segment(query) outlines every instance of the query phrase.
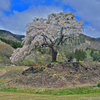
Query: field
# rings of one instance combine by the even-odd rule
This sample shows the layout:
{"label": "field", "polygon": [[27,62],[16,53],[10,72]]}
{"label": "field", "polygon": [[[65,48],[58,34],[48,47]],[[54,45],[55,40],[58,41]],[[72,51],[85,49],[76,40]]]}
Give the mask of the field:
{"label": "field", "polygon": [[46,95],[36,94],[22,93],[8,92],[0,92],[0,100],[100,100],[100,94],[98,93],[89,94],[75,95],[63,95],[59,96],[51,95]]}
{"label": "field", "polygon": [[[98,83],[100,83],[100,64],[94,63],[86,65],[87,64],[76,63],[70,64],[72,63],[68,63],[64,64],[63,63],[59,64],[50,64],[46,66],[42,65],[43,66],[36,66],[32,68],[33,67],[23,66],[14,66],[16,65],[8,66],[0,66],[0,100],[100,100],[100,86],[97,86]],[[64,87],[53,87],[51,84],[51,87],[44,87],[45,86],[48,84],[49,85],[52,81],[52,84],[60,82],[60,85],[63,85],[62,82],[67,82],[68,84],[69,80],[71,85],[74,79],[76,83],[77,82],[81,79],[83,80],[79,82],[87,82],[83,84],[82,84]],[[42,87],[35,87],[35,83],[36,85],[41,82],[43,82],[39,85]],[[60,80],[61,80],[62,78],[62,81],[57,81]],[[45,76],[45,81],[44,79]],[[44,83],[47,82],[49,83]],[[92,82],[91,80],[92,78]],[[71,80],[72,78],[72,81]],[[21,81],[22,80],[24,81]],[[43,88],[42,86],[43,85]]]}

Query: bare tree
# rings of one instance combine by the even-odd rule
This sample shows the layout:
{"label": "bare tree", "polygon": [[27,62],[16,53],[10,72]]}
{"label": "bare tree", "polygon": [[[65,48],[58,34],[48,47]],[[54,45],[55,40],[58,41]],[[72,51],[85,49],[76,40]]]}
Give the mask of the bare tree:
{"label": "bare tree", "polygon": [[[48,15],[48,18],[47,19],[39,18],[34,18],[33,22],[29,23],[26,25],[27,29],[27,32],[25,37],[22,43],[24,44],[23,48],[19,49],[21,50],[15,50],[19,52],[16,53],[16,52],[12,55],[11,60],[13,62],[15,61],[16,57],[21,56],[21,58],[23,58],[30,53],[33,49],[34,48],[48,47],[51,48],[52,52],[52,61],[55,62],[56,62],[57,50],[59,47],[59,45],[63,44],[65,41],[70,40],[71,37],[73,41],[74,40],[76,36],[82,32],[82,25],[85,23],[82,21],[77,22],[79,21],[77,21],[74,15],[74,13],[70,12],[66,13],[62,12],[61,13],[53,14]],[[22,50],[25,48],[26,48],[26,50]]]}

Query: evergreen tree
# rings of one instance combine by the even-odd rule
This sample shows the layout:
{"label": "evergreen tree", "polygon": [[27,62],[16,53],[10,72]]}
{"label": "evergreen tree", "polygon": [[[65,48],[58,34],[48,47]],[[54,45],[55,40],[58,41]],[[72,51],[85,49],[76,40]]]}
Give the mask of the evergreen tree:
{"label": "evergreen tree", "polygon": [[81,60],[82,62],[86,57],[86,52],[85,51],[76,49],[74,55],[74,56],[77,60],[77,61]]}

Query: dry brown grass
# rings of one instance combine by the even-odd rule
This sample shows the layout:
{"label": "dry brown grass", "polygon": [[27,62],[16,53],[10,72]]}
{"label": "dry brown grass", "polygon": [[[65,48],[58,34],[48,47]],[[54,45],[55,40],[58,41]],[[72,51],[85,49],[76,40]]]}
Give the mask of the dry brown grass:
{"label": "dry brown grass", "polygon": [[[15,84],[36,87],[40,88],[39,87],[47,88],[45,87],[49,88],[48,87],[50,88],[61,87],[82,86],[88,84],[92,85],[96,84],[95,85],[99,83],[100,81],[99,77],[100,69],[100,64],[96,63],[63,63],[65,64],[61,63],[63,64],[56,64],[56,66],[52,65],[54,66],[50,68],[46,67],[46,65],[42,66],[32,67],[35,69],[32,69],[27,66],[5,66],[4,68],[6,71],[6,73],[1,76],[3,77],[0,77],[1,80],[12,80],[9,85]],[[39,70],[43,67],[44,68],[43,71],[41,71]],[[25,71],[23,71],[24,69]],[[22,73],[24,72],[24,74]]]}
{"label": "dry brown grass", "polygon": [[0,44],[4,44],[5,43],[0,40]]}
{"label": "dry brown grass", "polygon": [[17,70],[17,69],[21,70],[25,70],[29,68],[28,66],[16,66],[10,65],[12,66],[5,66],[5,68],[7,71],[12,70]]}
{"label": "dry brown grass", "polygon": [[0,76],[4,74],[5,72],[6,74],[6,70],[4,69],[0,69]]}
{"label": "dry brown grass", "polygon": [[8,82],[14,78],[22,72],[22,71],[28,69],[26,68],[30,68],[26,66],[15,66],[11,65],[13,66],[4,66],[4,68],[2,69],[0,69],[0,82],[4,82],[4,83]]}
{"label": "dry brown grass", "polygon": [[9,82],[11,80],[0,80],[0,82]]}

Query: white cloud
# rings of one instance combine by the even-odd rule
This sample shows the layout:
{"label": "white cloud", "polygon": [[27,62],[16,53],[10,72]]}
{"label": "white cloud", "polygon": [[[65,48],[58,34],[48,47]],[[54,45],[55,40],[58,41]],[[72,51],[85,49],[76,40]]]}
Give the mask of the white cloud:
{"label": "white cloud", "polygon": [[11,2],[10,1],[12,0],[0,0],[0,10],[8,11],[10,8]]}
{"label": "white cloud", "polygon": [[63,4],[68,4],[73,7],[74,10],[76,10],[76,15],[89,23],[92,28],[96,30],[94,35],[96,36],[94,37],[98,36],[96,37],[100,36],[99,31],[100,33],[100,10],[99,12],[100,8],[100,0],[62,0],[63,2]]}
{"label": "white cloud", "polygon": [[13,11],[14,14],[12,14],[8,17],[6,16],[2,17],[1,21],[2,20],[2,22],[0,23],[0,27],[1,25],[2,29],[6,29],[5,28],[9,30],[10,30],[16,34],[24,34],[25,36],[25,30],[26,32],[25,25],[28,23],[33,21],[31,20],[35,17],[43,17],[41,18],[47,17],[48,14],[61,12],[62,11],[61,8],[57,7],[49,6],[40,6],[36,7],[32,6],[27,10],[23,11],[24,12]]}
{"label": "white cloud", "polygon": [[0,0],[0,21],[3,16],[4,18],[4,11],[10,11],[11,1],[12,0]]}
{"label": "white cloud", "polygon": [[88,36],[98,38],[96,37],[100,37],[100,34],[99,36],[100,32],[100,31],[98,31],[94,28],[90,26],[86,26],[84,29],[83,33]]}
{"label": "white cloud", "polygon": [[[85,34],[88,34],[92,36],[99,37],[100,37],[99,33],[100,31],[100,10],[99,12],[100,8],[100,0],[53,0],[56,1],[61,2],[61,3],[60,7],[54,6],[50,5],[52,6],[43,6],[45,5],[41,6],[41,5],[37,7],[36,6],[32,6],[33,2],[33,0],[28,1],[26,0],[22,0],[20,1],[25,1],[26,3],[30,2],[31,4],[31,6],[26,10],[22,12],[14,11],[12,12],[14,13],[8,16],[7,16],[2,12],[5,11],[9,11],[11,6],[11,0],[0,0],[0,28],[10,30],[16,34],[25,34],[26,28],[25,30],[25,25],[30,22],[31,22],[34,17],[47,17],[48,14],[62,12],[63,7],[61,9],[62,3],[65,5],[69,5],[68,4],[75,10],[76,10],[76,15],[81,18],[85,21],[89,23],[91,25],[88,27],[94,28],[92,29],[96,31],[94,31],[89,33],[90,32],[86,31],[87,33]],[[68,10],[69,9],[65,10],[68,11]]]}

